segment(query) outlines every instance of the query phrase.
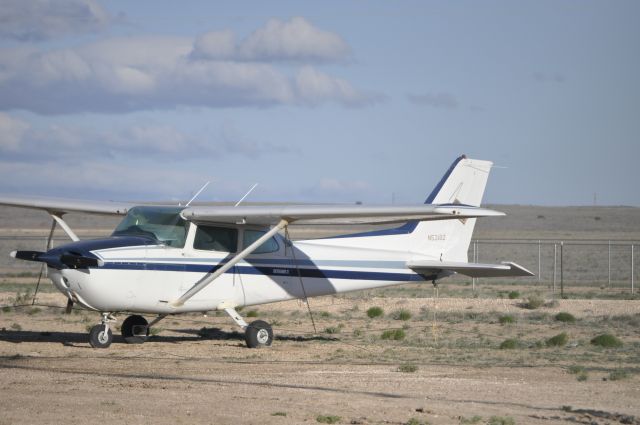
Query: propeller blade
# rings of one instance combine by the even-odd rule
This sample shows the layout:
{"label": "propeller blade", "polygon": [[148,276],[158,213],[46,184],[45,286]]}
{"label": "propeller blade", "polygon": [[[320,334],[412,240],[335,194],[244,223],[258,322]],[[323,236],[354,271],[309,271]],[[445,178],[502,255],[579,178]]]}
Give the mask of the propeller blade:
{"label": "propeller blade", "polygon": [[40,256],[44,254],[44,252],[36,251],[14,251],[10,253],[10,256],[14,258],[29,261],[41,261]]}

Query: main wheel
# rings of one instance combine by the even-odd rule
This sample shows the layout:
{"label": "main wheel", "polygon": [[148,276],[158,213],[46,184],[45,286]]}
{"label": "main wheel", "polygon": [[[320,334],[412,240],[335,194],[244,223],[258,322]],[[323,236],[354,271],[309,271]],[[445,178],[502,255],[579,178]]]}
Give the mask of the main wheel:
{"label": "main wheel", "polygon": [[125,342],[131,344],[141,344],[145,342],[149,334],[148,321],[143,317],[139,315],[131,315],[124,320],[121,327],[121,333]]}
{"label": "main wheel", "polygon": [[106,333],[104,324],[99,324],[91,328],[89,335],[89,341],[90,345],[94,348],[108,348],[111,344],[113,340],[113,335],[111,329],[107,327]]}
{"label": "main wheel", "polygon": [[245,339],[246,343],[249,348],[259,348],[272,345],[273,339],[273,334],[272,327],[266,322],[261,320],[257,320],[249,324],[245,331]]}

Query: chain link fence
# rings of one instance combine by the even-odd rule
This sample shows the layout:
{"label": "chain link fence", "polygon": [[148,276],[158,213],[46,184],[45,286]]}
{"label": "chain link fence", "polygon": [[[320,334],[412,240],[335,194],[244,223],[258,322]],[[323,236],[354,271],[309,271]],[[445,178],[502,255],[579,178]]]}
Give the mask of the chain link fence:
{"label": "chain link fence", "polygon": [[[637,241],[567,240],[525,240],[510,239],[506,240],[473,240],[469,249],[469,260],[482,263],[498,263],[506,260],[515,262],[535,273],[536,277],[514,278],[515,281],[535,282],[546,285],[554,292],[563,292],[566,287],[596,287],[603,290],[627,290],[633,294],[636,290],[636,271]],[[474,287],[480,279],[473,279]]]}

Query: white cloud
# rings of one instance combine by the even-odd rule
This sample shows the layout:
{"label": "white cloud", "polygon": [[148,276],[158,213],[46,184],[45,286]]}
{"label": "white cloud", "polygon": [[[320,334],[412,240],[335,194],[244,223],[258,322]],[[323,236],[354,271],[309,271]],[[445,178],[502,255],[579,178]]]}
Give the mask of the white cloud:
{"label": "white cloud", "polygon": [[[302,67],[294,77],[288,76],[289,69],[280,69],[271,62],[256,62],[237,60],[193,60],[194,39],[182,37],[146,37],[114,38],[78,47],[43,51],[28,47],[5,48],[0,51],[0,110],[23,109],[42,114],[58,114],[88,112],[124,113],[132,111],[157,108],[174,108],[181,105],[211,107],[294,105],[312,105],[329,102],[335,102],[350,106],[362,106],[381,99],[357,90],[347,81],[324,74],[307,65]],[[224,56],[228,35],[195,41],[195,45],[217,44],[220,56]]]}
{"label": "white cloud", "polygon": [[167,124],[136,125],[99,131],[79,126],[52,125],[41,128],[14,118],[7,114],[0,113],[0,153],[3,157],[16,160],[40,160],[53,158],[69,161],[85,160],[89,157],[100,157],[112,159],[127,159],[136,156],[166,160],[193,159],[205,156],[215,157],[236,156],[251,159],[256,159],[266,155],[295,153],[295,149],[263,141],[255,140],[245,135],[230,123],[224,124],[218,134],[206,139],[185,133]]}
{"label": "white cloud", "polygon": [[72,166],[66,166],[55,161],[43,160],[36,164],[28,161],[8,161],[0,160],[0,179],[4,182],[3,191],[54,196],[81,197],[88,199],[96,199],[107,194],[117,200],[137,199],[143,196],[148,199],[162,200],[174,197],[184,199],[192,189],[203,181],[212,180],[214,176],[208,176],[185,169],[159,166],[155,163],[142,160],[136,162],[135,166],[100,160],[87,160],[75,162]]}
{"label": "white cloud", "polygon": [[76,33],[88,33],[102,31],[110,25],[112,18],[106,10],[95,0],[3,0],[0,6],[0,38],[7,38],[25,41],[39,41]]}
{"label": "white cloud", "polygon": [[190,56],[194,59],[207,60],[225,60],[271,62],[293,62],[312,63],[337,62],[346,60],[351,53],[351,49],[339,35],[319,29],[302,17],[294,17],[287,21],[276,19],[269,20],[265,26],[258,29],[240,43],[236,44],[234,35],[229,31],[221,31],[205,33],[197,38]]}
{"label": "white cloud", "polygon": [[19,151],[24,134],[30,127],[27,123],[3,113],[0,113],[0,151],[13,152]]}
{"label": "white cloud", "polygon": [[237,55],[235,40],[234,34],[230,31],[212,31],[199,36],[194,43],[192,52],[190,54],[193,59],[230,60],[234,59]]}
{"label": "white cloud", "polygon": [[350,53],[350,49],[341,37],[336,34],[318,29],[302,17],[295,17],[287,21],[281,21],[277,19],[272,19],[268,21],[265,27],[257,30],[242,43],[239,49],[242,57],[253,60],[276,61],[293,61],[312,62],[337,61],[345,59]]}
{"label": "white cloud", "polygon": [[348,106],[361,106],[378,101],[382,99],[380,95],[362,93],[353,88],[347,81],[329,76],[310,66],[305,66],[298,71],[295,80],[295,85],[300,101],[304,103],[312,104],[317,104],[336,99],[340,99],[340,102]]}

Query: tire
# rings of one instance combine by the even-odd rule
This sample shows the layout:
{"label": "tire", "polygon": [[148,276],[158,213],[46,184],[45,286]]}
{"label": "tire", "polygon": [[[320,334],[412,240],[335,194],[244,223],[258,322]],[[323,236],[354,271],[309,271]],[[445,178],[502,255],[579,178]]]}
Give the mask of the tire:
{"label": "tire", "polygon": [[245,331],[245,340],[248,348],[260,348],[270,346],[273,341],[273,333],[272,328],[266,321],[258,320],[249,324]]}
{"label": "tire", "polygon": [[89,341],[90,345],[94,348],[108,348],[111,344],[113,340],[113,336],[112,332],[110,328],[107,329],[107,332],[105,332],[105,324],[99,324],[91,328],[89,335]]}
{"label": "tire", "polygon": [[131,315],[124,320],[121,327],[121,333],[125,342],[129,344],[140,344],[144,343],[149,335],[148,321],[143,317],[139,315]]}

